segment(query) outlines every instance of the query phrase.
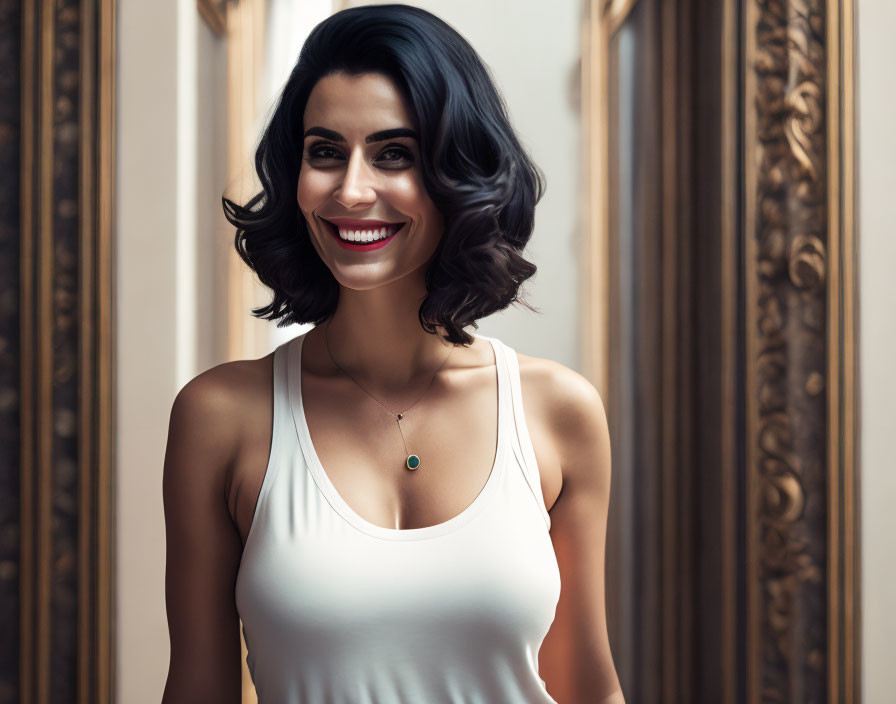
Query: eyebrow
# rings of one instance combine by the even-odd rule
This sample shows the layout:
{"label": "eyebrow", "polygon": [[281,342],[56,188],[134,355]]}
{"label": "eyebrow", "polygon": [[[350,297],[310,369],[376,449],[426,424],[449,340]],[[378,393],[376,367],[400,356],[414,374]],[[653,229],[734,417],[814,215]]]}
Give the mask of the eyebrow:
{"label": "eyebrow", "polygon": [[[394,128],[376,132],[366,137],[365,143],[369,144],[395,138],[406,137],[418,139],[416,132],[408,128]],[[304,135],[303,139],[313,136],[319,136],[334,142],[345,142],[345,138],[337,132],[322,127],[316,126],[307,130]]]}

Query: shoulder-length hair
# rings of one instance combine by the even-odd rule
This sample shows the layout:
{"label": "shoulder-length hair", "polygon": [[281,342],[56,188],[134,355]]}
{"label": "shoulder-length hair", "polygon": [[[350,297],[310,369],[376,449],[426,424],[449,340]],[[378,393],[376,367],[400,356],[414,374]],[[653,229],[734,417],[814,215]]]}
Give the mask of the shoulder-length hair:
{"label": "shoulder-length hair", "polygon": [[535,274],[537,267],[520,254],[533,233],[535,206],[544,193],[544,177],[519,142],[510,123],[505,104],[486,66],[468,42],[447,23],[425,10],[401,4],[359,6],[338,12],[316,26],[308,37],[256,148],[255,167],[263,189],[243,207],[223,197],[225,216],[237,229],[235,245],[240,256],[274,294],[271,303],[251,311],[255,317],[278,321],[278,328],[294,323],[323,323],[335,313],[340,285],[315,251],[296,197],[303,145],[303,116],[309,95],[318,80],[334,72],[386,74],[401,92],[418,123],[422,177],[425,188],[445,222],[445,231],[425,276],[426,295],[417,314],[424,330],[437,334],[436,324],[444,327],[446,341],[469,345],[474,339],[462,329],[515,302],[540,312],[517,296],[523,283]]}

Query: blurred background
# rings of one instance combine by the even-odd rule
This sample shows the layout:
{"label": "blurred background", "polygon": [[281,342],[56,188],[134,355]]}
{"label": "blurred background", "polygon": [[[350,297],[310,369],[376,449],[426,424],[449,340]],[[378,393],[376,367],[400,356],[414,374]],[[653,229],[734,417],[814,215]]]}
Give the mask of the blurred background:
{"label": "blurred background", "polygon": [[[552,358],[588,376],[605,400],[613,445],[613,480],[607,544],[607,607],[614,658],[628,703],[891,702],[895,688],[896,612],[890,602],[896,575],[896,468],[891,458],[896,399],[894,284],[896,201],[889,192],[896,155],[896,100],[892,86],[896,5],[879,0],[433,0],[410,3],[432,11],[463,33],[492,70],[521,140],[548,181],[527,255],[539,268],[526,290],[540,315],[516,307],[481,321],[480,330],[529,355]],[[224,361],[262,356],[306,328],[278,328],[249,314],[269,296],[236,255],[220,196],[244,202],[259,190],[252,159],[258,138],[308,32],[331,13],[362,3],[322,0],[16,0],[0,3],[0,267],[0,702],[160,702],[168,667],[169,648],[164,597],[165,541],[161,478],[170,406],[179,389],[197,374]],[[244,664],[244,702],[256,701]]]}

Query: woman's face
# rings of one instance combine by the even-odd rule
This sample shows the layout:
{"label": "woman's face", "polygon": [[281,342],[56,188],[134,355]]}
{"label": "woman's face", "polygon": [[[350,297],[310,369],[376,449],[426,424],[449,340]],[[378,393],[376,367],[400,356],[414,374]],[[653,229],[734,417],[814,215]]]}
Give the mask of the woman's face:
{"label": "woman's face", "polygon": [[379,287],[426,267],[434,254],[444,229],[444,221],[425,190],[422,179],[419,146],[411,113],[391,79],[381,74],[350,75],[336,72],[323,78],[314,86],[306,105],[303,128],[304,144],[297,190],[297,202],[307,222],[314,248],[342,286],[357,290]]}

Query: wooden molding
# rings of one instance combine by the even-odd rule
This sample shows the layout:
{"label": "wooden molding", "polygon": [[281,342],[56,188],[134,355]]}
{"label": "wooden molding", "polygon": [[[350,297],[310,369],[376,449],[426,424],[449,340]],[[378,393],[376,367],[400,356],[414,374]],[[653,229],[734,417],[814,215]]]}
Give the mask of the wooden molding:
{"label": "wooden molding", "polygon": [[746,3],[744,76],[745,96],[745,240],[747,413],[746,418],[746,593],[747,703],[780,699],[857,703],[856,646],[856,591],[855,394],[854,265],[852,145],[851,3],[815,0],[779,4],[756,1]]}
{"label": "wooden molding", "polygon": [[[651,35],[636,25],[658,6],[646,0],[587,0],[583,33],[583,213],[587,235],[583,260],[583,368],[607,400],[616,470],[608,529],[607,564],[608,625],[621,679],[635,699],[661,692],[667,702],[704,701],[749,704],[770,700],[858,704],[860,700],[860,605],[856,359],[856,247],[854,203],[853,1],[849,0],[723,0],[722,4],[660,3],[661,33]],[[638,161],[642,151],[611,133],[620,116],[612,41],[622,28],[629,32],[628,100],[651,106],[662,132],[658,148],[649,123],[635,117],[624,133],[662,152],[655,162]],[[661,198],[650,195],[646,208],[640,179],[620,186],[617,161],[630,148],[628,171],[661,179]],[[622,230],[617,214],[620,188],[628,188],[641,222]],[[651,234],[656,213],[661,219],[661,235]],[[639,308],[639,300],[655,301],[656,311]],[[619,346],[625,336],[642,342]],[[642,346],[656,341],[661,353]],[[661,72],[659,94],[652,80]]]}
{"label": "wooden molding", "polygon": [[200,15],[216,35],[221,36],[227,35],[227,3],[240,0],[197,0]]}
{"label": "wooden molding", "polygon": [[4,299],[18,302],[18,318],[6,317],[2,338],[19,344],[8,345],[8,368],[18,367],[17,388],[4,389],[12,416],[2,425],[18,429],[18,453],[7,452],[0,467],[4,487],[19,485],[18,514],[0,516],[5,532],[21,536],[17,551],[0,556],[6,566],[14,566],[17,578],[2,582],[18,586],[17,595],[3,589],[4,622],[18,624],[17,652],[0,652],[3,662],[19,662],[18,678],[0,683],[0,689],[21,702],[73,701],[106,704],[112,701],[114,666],[113,622],[112,509],[114,421],[112,359],[112,201],[114,174],[115,3],[111,0],[25,0],[21,11],[20,94],[3,102],[20,110],[18,123],[4,125],[4,131],[20,148],[19,173],[7,168],[5,192],[14,193],[17,178],[20,194],[18,213],[3,212],[5,230],[19,232],[19,251],[5,260],[18,264],[18,277],[4,277]]}

